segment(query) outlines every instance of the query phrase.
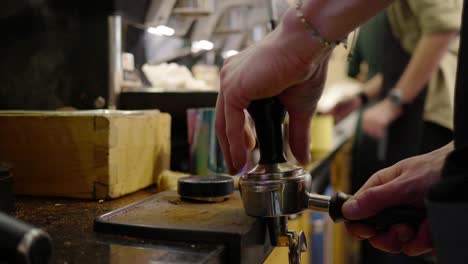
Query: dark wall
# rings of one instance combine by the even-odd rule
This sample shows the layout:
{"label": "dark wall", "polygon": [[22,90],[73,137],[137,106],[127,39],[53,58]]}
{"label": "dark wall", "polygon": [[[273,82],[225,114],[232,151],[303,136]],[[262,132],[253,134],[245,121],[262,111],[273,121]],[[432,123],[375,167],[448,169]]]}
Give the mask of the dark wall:
{"label": "dark wall", "polygon": [[93,1],[89,0],[73,1],[47,0],[3,0],[0,9],[0,81],[0,109],[54,109],[66,106],[72,106],[77,108],[86,109],[94,107],[94,101],[98,96],[107,97],[108,81],[107,16],[115,11],[111,0]]}

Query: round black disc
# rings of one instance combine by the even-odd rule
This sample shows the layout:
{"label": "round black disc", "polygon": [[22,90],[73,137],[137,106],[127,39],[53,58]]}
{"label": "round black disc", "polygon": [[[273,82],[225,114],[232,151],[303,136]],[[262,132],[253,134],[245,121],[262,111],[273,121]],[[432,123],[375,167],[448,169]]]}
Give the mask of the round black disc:
{"label": "round black disc", "polygon": [[232,177],[226,176],[200,176],[194,175],[188,177],[180,178],[178,181],[178,194],[183,197],[190,198],[209,198],[222,197],[227,196],[232,194],[234,190],[234,182]]}

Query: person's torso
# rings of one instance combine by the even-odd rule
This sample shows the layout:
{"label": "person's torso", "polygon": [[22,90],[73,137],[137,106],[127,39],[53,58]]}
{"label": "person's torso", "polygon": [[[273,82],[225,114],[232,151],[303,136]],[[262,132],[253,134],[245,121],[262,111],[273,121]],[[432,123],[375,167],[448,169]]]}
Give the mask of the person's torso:
{"label": "person's torso", "polygon": [[[387,12],[388,19],[393,33],[400,43],[402,48],[409,53],[412,54],[424,33],[451,31],[458,31],[460,26],[461,8],[462,0],[449,0],[445,1],[433,0],[398,0],[388,7]],[[450,46],[442,59],[438,70],[431,78],[428,85],[428,92],[425,105],[424,116],[425,120],[430,121],[448,128],[453,129],[453,116],[455,81],[455,76],[457,60],[459,41],[458,36]]]}

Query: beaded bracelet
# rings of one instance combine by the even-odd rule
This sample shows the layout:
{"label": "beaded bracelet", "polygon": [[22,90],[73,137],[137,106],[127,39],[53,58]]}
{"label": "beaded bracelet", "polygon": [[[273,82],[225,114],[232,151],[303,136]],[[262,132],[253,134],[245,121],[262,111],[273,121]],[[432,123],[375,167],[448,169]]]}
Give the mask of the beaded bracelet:
{"label": "beaded bracelet", "polygon": [[344,39],[339,41],[333,42],[329,41],[320,35],[314,28],[306,19],[302,11],[302,4],[303,6],[302,0],[296,0],[295,6],[296,8],[296,15],[303,24],[305,25],[306,29],[311,31],[313,36],[318,39],[318,40],[326,49],[330,49],[331,50],[338,45],[343,44],[346,49],[347,47],[347,38]]}

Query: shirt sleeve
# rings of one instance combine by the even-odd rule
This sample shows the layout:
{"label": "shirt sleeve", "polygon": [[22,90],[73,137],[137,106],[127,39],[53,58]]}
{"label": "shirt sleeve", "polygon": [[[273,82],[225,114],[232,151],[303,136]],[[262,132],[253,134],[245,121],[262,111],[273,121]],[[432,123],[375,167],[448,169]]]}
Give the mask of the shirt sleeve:
{"label": "shirt sleeve", "polygon": [[408,0],[407,2],[412,12],[417,18],[423,33],[445,32],[450,31],[459,31],[461,26],[461,17],[463,0]]}

